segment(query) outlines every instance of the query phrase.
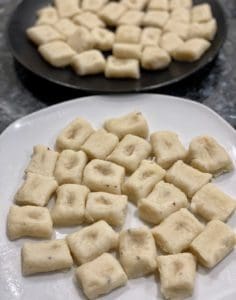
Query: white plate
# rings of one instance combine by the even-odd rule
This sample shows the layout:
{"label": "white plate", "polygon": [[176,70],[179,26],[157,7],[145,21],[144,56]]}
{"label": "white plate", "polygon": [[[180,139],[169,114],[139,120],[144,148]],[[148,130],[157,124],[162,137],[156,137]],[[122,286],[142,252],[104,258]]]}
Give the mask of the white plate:
{"label": "white plate", "polygon": [[[0,195],[1,199],[0,206],[0,300],[14,300],[18,299],[25,300],[72,300],[84,298],[74,279],[74,270],[65,273],[61,272],[23,278],[21,274],[20,253],[21,247],[27,239],[23,239],[13,242],[8,241],[5,233],[6,229],[6,218],[8,210],[13,201],[14,194],[21,183],[24,170],[28,162],[34,145],[39,143],[52,146],[59,131],[75,117],[81,116],[89,120],[96,127],[101,126],[104,119],[114,116],[122,115],[134,110],[141,110],[148,120],[151,131],[166,129],[176,131],[180,136],[186,147],[191,139],[197,135],[206,134],[213,136],[225,147],[235,162],[236,158],[236,131],[215,113],[201,104],[177,98],[159,95],[140,94],[129,96],[95,96],[66,102],[40,111],[18,120],[5,130],[0,137]],[[236,252],[234,251],[222,262],[208,273],[202,268],[198,269],[193,299],[204,300],[232,300],[236,299]],[[152,275],[148,277],[129,281],[127,286],[114,291],[103,299],[128,299],[145,299],[152,300],[161,299],[159,286]],[[215,183],[236,198],[236,171],[216,179]],[[143,223],[137,219],[134,206],[130,205],[126,226],[133,227]],[[59,238],[70,232],[74,231],[78,228],[60,230],[55,230],[55,237]],[[232,227],[236,227],[236,216],[232,216],[229,223]]]}

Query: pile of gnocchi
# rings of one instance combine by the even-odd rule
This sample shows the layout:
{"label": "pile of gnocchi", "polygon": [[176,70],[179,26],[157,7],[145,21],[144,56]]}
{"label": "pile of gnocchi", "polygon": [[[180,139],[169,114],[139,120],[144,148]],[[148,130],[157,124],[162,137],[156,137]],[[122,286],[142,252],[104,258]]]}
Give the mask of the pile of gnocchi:
{"label": "pile of gnocchi", "polygon": [[[156,131],[149,136],[149,126],[141,112],[132,112],[123,116],[106,120],[102,129],[95,130],[88,121],[78,117],[65,127],[56,139],[56,151],[40,144],[34,147],[32,157],[25,171],[25,181],[15,195],[15,204],[11,206],[7,221],[7,231],[10,241],[25,237],[51,239],[54,227],[85,225],[80,229],[69,234],[63,239],[35,242],[26,242],[22,249],[22,272],[24,276],[45,272],[64,270],[76,265],[75,275],[87,299],[94,299],[126,284],[128,280],[159,272],[160,276],[160,289],[164,299],[183,299],[193,294],[197,263],[207,268],[211,269],[228,255],[233,249],[236,241],[234,231],[226,222],[236,209],[236,201],[212,183],[212,178],[233,170],[233,163],[227,152],[212,136],[201,136],[193,138],[187,151],[176,133],[171,131]],[[122,230],[128,210],[128,200],[136,205],[139,218],[145,222],[146,226]],[[47,205],[53,196],[55,200],[50,210]],[[116,259],[111,250],[118,254]]]}
{"label": "pile of gnocchi", "polygon": [[[27,29],[27,36],[36,45],[41,56],[52,66],[59,68],[71,66],[79,76],[91,75],[103,73],[108,78],[131,78],[136,79],[140,78],[140,67],[146,70],[162,70],[168,67],[173,59],[182,62],[193,62],[199,60],[205,52],[209,49],[217,31],[217,24],[209,4],[205,3],[193,6],[192,0],[124,0],[118,1],[96,0],[78,0],[54,0],[54,6],[48,6],[41,9],[37,12],[36,25]],[[112,55],[103,55],[104,51],[111,51]]]}

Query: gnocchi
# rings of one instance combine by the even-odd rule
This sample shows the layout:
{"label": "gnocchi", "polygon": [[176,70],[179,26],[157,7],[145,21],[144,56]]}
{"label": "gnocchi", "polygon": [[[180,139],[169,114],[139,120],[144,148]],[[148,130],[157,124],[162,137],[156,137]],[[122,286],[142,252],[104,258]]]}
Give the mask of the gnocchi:
{"label": "gnocchi", "polygon": [[157,46],[148,46],[144,48],[141,59],[141,64],[143,68],[143,69],[152,70],[159,70],[164,69],[168,67],[171,61],[170,55],[165,50],[160,48]]}
{"label": "gnocchi", "polygon": [[108,78],[130,78],[135,79],[140,78],[140,74],[139,63],[137,59],[125,59],[117,58],[113,56],[109,56],[107,60],[105,71],[105,76]]}
{"label": "gnocchi", "polygon": [[50,25],[37,25],[39,26],[35,26],[28,28],[26,32],[29,39],[38,46],[49,43],[53,41],[57,41],[59,40],[63,41],[66,39],[65,38],[61,33],[56,30]]}

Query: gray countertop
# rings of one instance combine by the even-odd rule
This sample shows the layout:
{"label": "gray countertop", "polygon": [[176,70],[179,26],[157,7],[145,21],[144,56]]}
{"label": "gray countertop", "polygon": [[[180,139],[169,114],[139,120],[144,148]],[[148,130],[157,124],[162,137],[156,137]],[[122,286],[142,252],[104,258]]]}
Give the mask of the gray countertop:
{"label": "gray countertop", "polygon": [[[86,95],[87,94],[63,88],[47,82],[30,73],[15,61],[11,55],[7,46],[6,39],[6,24],[14,8],[19,1],[13,0],[0,0],[0,132],[5,128],[13,121],[32,112],[56,103],[66,100]],[[212,64],[193,77],[178,84],[153,92],[168,94],[191,99],[202,103],[208,106],[214,110],[235,127],[236,127],[236,32],[236,0],[220,0],[227,16],[228,28],[228,35],[225,43],[218,56]]]}

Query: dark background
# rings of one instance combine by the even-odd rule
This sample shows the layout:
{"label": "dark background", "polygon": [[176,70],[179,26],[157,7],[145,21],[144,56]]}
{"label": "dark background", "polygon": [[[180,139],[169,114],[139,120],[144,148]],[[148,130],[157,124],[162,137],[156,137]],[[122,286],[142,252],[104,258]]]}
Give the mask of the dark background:
{"label": "dark background", "polygon": [[[13,121],[27,114],[37,110],[59,102],[78,97],[83,96],[87,94],[76,91],[63,88],[47,82],[37,77],[26,70],[13,59],[7,46],[6,37],[6,24],[12,12],[19,0],[0,0],[0,132],[5,128]],[[210,107],[221,115],[225,119],[236,128],[236,27],[236,0],[219,0],[223,7],[227,17],[228,27],[228,35],[225,43],[218,56],[212,64],[196,75],[178,84],[166,88],[152,91],[156,93],[162,93],[191,99],[202,103]]]}

